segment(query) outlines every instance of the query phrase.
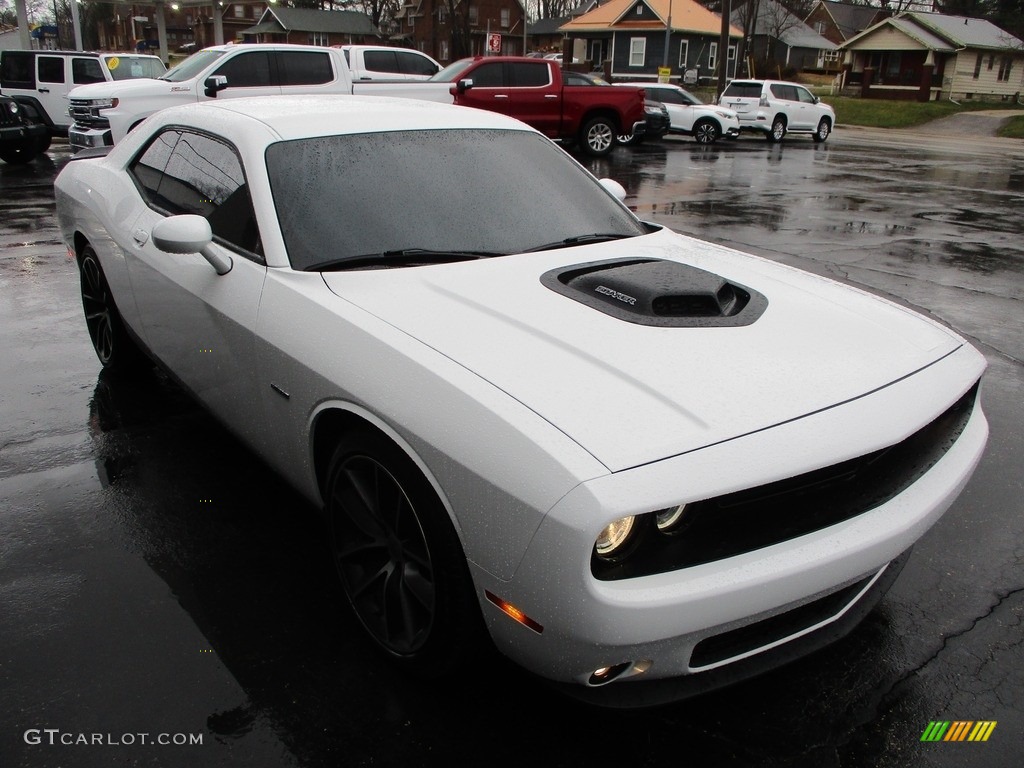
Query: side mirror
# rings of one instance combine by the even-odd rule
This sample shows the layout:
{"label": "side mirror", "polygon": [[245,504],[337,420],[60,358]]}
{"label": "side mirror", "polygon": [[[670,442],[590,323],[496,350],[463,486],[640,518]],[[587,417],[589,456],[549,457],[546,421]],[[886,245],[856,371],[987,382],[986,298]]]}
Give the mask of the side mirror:
{"label": "side mirror", "polygon": [[228,87],[228,81],[226,76],[222,75],[207,77],[204,83],[204,92],[206,96],[215,98],[218,92]]}
{"label": "side mirror", "polygon": [[184,214],[163,219],[155,225],[152,231],[152,241],[157,248],[168,253],[179,254],[187,254],[200,253],[211,265],[219,275],[227,274],[233,266],[231,258],[214,251],[211,247],[213,237],[209,222],[204,217],[192,214]]}
{"label": "side mirror", "polygon": [[619,201],[623,203],[627,195],[625,188],[618,182],[609,178],[603,178],[599,180],[599,184]]}
{"label": "side mirror", "polygon": [[470,78],[465,78],[458,81],[456,87],[459,94],[464,93],[473,87],[474,81]]}

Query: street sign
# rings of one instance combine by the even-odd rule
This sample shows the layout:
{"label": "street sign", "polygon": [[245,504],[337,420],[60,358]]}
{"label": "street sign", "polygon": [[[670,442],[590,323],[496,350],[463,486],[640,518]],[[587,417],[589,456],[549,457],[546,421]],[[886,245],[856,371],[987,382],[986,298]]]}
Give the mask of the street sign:
{"label": "street sign", "polygon": [[493,33],[489,35],[488,40],[487,49],[488,53],[500,53],[502,42],[500,33]]}

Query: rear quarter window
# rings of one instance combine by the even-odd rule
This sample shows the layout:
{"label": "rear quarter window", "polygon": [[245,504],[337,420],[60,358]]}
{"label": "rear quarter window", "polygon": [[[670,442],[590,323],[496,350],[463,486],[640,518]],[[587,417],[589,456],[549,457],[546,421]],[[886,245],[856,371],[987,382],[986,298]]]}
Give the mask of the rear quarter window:
{"label": "rear quarter window", "polygon": [[0,87],[14,89],[35,89],[35,81],[33,61],[33,54],[25,52],[1,52],[0,57]]}
{"label": "rear quarter window", "polygon": [[280,85],[287,86],[324,84],[333,81],[334,74],[328,53],[313,52],[285,51],[278,54]]}

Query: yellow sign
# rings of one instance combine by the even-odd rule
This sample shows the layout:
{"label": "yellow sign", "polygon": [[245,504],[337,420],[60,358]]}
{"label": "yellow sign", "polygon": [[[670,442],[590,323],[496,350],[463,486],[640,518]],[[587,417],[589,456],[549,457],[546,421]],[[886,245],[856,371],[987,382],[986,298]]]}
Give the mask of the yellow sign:
{"label": "yellow sign", "polygon": [[113,71],[118,67],[120,62],[118,57],[112,57],[107,60],[107,66],[109,70]]}
{"label": "yellow sign", "polygon": [[671,69],[667,67],[658,67],[658,83],[670,83]]}

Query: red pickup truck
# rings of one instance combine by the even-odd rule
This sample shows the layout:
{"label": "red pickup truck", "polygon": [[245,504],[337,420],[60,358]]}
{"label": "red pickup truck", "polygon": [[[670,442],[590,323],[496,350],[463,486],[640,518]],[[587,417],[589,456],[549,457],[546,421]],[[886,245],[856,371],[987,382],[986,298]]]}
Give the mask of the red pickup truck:
{"label": "red pickup truck", "polygon": [[645,128],[645,101],[643,88],[599,88],[563,84],[561,64],[556,61],[522,57],[477,57],[454,62],[432,78],[433,82],[446,81],[454,84],[450,90],[456,104],[499,112],[521,120],[553,139],[577,144],[587,153],[594,156],[604,155],[611,151],[618,135],[641,135]]}

